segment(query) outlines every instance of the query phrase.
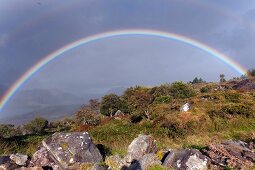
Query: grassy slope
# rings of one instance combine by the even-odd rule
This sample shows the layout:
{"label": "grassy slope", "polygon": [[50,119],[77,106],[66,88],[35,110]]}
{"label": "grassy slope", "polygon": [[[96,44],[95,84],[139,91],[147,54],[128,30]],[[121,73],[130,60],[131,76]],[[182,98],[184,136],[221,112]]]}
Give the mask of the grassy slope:
{"label": "grassy slope", "polygon": [[[130,117],[128,116],[120,120],[105,118],[100,125],[93,127],[74,127],[75,131],[81,131],[85,130],[89,132],[96,143],[104,144],[108,148],[110,148],[108,154],[116,154],[125,155],[128,146],[133,139],[139,134],[151,134],[157,141],[159,148],[163,149],[187,147],[192,148],[201,148],[212,141],[221,141],[229,139],[235,139],[248,140],[251,135],[255,130],[255,119],[238,116],[230,118],[216,118],[212,120],[207,114],[208,110],[222,108],[224,105],[237,103],[250,106],[254,113],[255,91],[243,92],[230,90],[218,91],[213,91],[219,85],[211,83],[205,85],[211,87],[212,91],[208,93],[199,93],[199,90],[204,84],[195,85],[195,89],[198,91],[198,95],[189,99],[177,99],[168,104],[154,104],[150,106],[153,120],[149,120],[145,119],[138,123],[134,124],[130,122]],[[42,139],[48,135],[39,136],[35,135],[6,140],[2,140],[0,143],[0,154],[6,154],[16,152],[26,153],[31,155],[40,144]],[[177,121],[180,128],[182,127],[185,129],[185,133],[178,131],[173,136],[172,132],[167,129],[160,126],[163,122],[170,122],[173,120]],[[181,112],[177,109],[173,109],[174,105],[177,108],[186,102],[192,103],[192,109],[188,112]],[[239,94],[238,101],[233,100],[226,97],[228,93],[233,94]]]}

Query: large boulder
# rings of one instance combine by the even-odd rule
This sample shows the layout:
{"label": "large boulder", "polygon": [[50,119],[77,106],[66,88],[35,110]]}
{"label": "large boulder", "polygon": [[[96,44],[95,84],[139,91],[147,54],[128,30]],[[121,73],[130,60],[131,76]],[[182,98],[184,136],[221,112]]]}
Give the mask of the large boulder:
{"label": "large boulder", "polygon": [[160,160],[158,160],[158,156],[156,154],[152,153],[148,154],[147,154],[143,156],[140,160],[136,161],[127,168],[129,170],[147,170],[151,167],[156,165],[160,165],[162,164]]}
{"label": "large boulder", "polygon": [[10,155],[10,159],[14,161],[17,165],[23,166],[27,165],[28,160],[28,156],[24,154],[18,153],[14,154],[12,154]]}
{"label": "large boulder", "polygon": [[53,170],[59,170],[60,168],[56,164],[51,157],[49,153],[45,147],[40,147],[33,155],[30,161],[29,166],[30,167],[37,167],[35,166],[42,167],[52,167]]}
{"label": "large boulder", "polygon": [[248,169],[253,166],[254,166],[255,158],[255,152],[251,150],[251,149],[247,143],[240,141],[234,141],[230,140],[219,144],[213,144],[215,143],[209,144],[209,145],[205,151],[204,151],[207,156],[211,159],[212,163],[218,166],[223,167],[228,167],[240,169]]}
{"label": "large boulder", "polygon": [[157,149],[155,141],[151,136],[147,135],[139,135],[138,137],[134,139],[128,147],[128,153],[125,158],[125,161],[128,163],[132,163],[134,161],[141,159],[145,154],[152,153],[156,153],[157,151]]}
{"label": "large boulder", "polygon": [[209,162],[207,157],[203,155],[202,154],[202,153],[195,149],[182,149],[178,150],[174,149],[175,150],[170,150],[169,154],[167,156],[164,160],[162,165],[168,168],[178,169],[193,170],[202,170],[207,169],[208,162]]}
{"label": "large boulder", "polygon": [[10,159],[10,156],[0,156],[0,170],[9,170],[14,169],[18,167],[18,165]]}
{"label": "large boulder", "polygon": [[76,169],[79,164],[86,163],[97,163],[102,161],[103,160],[101,155],[97,147],[95,146],[87,132],[82,133],[80,132],[76,132],[72,133],[56,133],[44,140],[42,141],[43,145],[47,150],[56,163],[63,169]]}

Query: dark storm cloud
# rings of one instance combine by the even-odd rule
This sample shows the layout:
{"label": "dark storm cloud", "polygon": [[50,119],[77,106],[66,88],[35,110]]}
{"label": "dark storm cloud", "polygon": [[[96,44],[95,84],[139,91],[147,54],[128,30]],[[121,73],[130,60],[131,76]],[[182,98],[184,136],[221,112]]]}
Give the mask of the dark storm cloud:
{"label": "dark storm cloud", "polygon": [[[8,1],[2,2],[1,14],[0,47],[0,56],[5,59],[1,63],[0,81],[4,83],[9,84],[19,77],[26,70],[44,56],[66,44],[85,36],[105,31],[130,28],[144,28],[168,31],[188,36],[199,40],[225,52],[233,54],[232,57],[239,61],[244,65],[250,67],[252,59],[248,53],[253,50],[249,42],[254,41],[254,36],[252,31],[242,25],[238,25],[231,15],[224,14],[217,6],[222,6],[229,9],[238,9],[239,6],[243,12],[251,8],[251,1],[230,1],[207,1],[190,1],[176,0],[168,1],[162,0],[149,2],[144,0],[132,1],[128,0],[120,1],[116,0],[78,1],[65,1],[61,0],[52,1],[48,0],[44,1],[39,5],[35,0],[28,0],[23,3],[17,0],[12,2]],[[254,13],[250,12],[245,17],[254,17]],[[231,31],[225,34],[226,29]]]}

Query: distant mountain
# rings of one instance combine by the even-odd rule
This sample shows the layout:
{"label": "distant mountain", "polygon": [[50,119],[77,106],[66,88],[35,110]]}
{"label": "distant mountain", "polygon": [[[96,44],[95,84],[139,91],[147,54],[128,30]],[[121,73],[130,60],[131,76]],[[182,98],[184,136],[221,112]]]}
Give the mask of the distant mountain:
{"label": "distant mountain", "polygon": [[43,117],[50,121],[55,120],[61,119],[65,117],[68,117],[74,115],[75,111],[82,105],[76,104],[78,105],[59,105],[47,107],[41,109],[35,110],[31,112],[18,115],[10,117],[5,118],[0,120],[0,123],[16,124],[17,125],[26,123],[31,120],[38,116]]}
{"label": "distant mountain", "polygon": [[75,109],[76,109],[82,105],[87,103],[91,98],[99,98],[103,95],[88,93],[84,93],[79,96],[58,90],[52,89],[36,89],[32,90],[24,90],[19,92],[13,99],[9,101],[8,106],[3,110],[1,114],[1,118],[0,122],[3,122],[3,120],[14,120],[10,122],[14,122],[19,124],[27,120],[33,119],[36,116],[40,116],[44,117],[48,119],[56,119],[61,118],[65,115],[69,115],[74,113]]}

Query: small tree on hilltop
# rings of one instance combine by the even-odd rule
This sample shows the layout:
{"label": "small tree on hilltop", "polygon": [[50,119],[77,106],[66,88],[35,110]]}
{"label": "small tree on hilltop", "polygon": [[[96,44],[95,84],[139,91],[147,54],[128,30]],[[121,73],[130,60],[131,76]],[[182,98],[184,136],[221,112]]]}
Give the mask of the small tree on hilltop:
{"label": "small tree on hilltop", "polygon": [[194,84],[203,83],[206,82],[201,78],[198,79],[196,76],[193,81],[190,83]]}
{"label": "small tree on hilltop", "polygon": [[255,77],[255,69],[251,69],[247,71],[247,75],[253,77]]}
{"label": "small tree on hilltop", "polygon": [[127,113],[129,112],[127,103],[124,99],[119,96],[115,94],[108,94],[103,97],[100,106],[100,112],[104,115],[108,116],[112,116],[119,110],[123,111],[121,112]]}
{"label": "small tree on hilltop", "polygon": [[222,82],[226,82],[225,75],[224,74],[220,74],[220,80],[221,84]]}

